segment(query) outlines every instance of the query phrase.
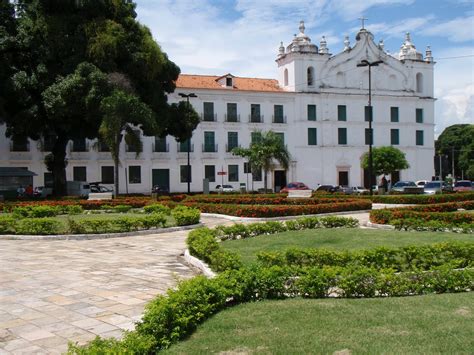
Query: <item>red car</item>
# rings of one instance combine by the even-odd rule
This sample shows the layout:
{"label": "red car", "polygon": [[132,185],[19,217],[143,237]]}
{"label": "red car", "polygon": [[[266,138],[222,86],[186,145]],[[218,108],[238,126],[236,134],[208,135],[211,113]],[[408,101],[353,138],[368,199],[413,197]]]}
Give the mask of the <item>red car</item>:
{"label": "red car", "polygon": [[303,183],[299,182],[292,182],[288,184],[284,188],[279,191],[282,193],[287,193],[291,190],[310,190],[310,188]]}
{"label": "red car", "polygon": [[462,180],[460,181],[459,181],[454,184],[454,189],[452,189],[456,192],[473,191],[474,189],[473,184],[471,181],[467,180]]}

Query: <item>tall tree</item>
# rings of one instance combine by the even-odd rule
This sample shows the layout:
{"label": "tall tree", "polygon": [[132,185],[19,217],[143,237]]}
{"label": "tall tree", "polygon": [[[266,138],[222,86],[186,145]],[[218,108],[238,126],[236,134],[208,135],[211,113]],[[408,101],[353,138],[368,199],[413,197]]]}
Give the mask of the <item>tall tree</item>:
{"label": "tall tree", "polygon": [[288,168],[291,157],[290,154],[281,138],[274,131],[260,132],[260,139],[250,144],[249,148],[235,148],[231,151],[233,155],[241,156],[247,158],[252,171],[255,171],[263,169],[264,173],[264,188],[267,192],[268,178],[268,172],[274,170],[277,161],[286,171]]}
{"label": "tall tree", "polygon": [[[8,48],[8,54],[13,56],[15,65],[6,85],[8,90],[0,91],[0,100],[3,104],[4,113],[1,117],[7,126],[7,135],[27,137],[38,139],[43,136],[53,135],[54,143],[50,161],[55,183],[55,192],[60,195],[65,193],[65,152],[67,142],[73,138],[90,138],[97,137],[101,116],[93,116],[98,119],[90,126],[96,128],[94,134],[86,134],[82,131],[76,131],[74,124],[63,124],[58,118],[58,112],[47,107],[46,99],[50,97],[49,92],[68,85],[60,80],[70,80],[69,75],[75,73],[81,63],[86,62],[93,64],[101,71],[107,74],[118,73],[129,81],[134,91],[134,96],[152,111],[157,133],[163,135],[176,131],[171,125],[167,94],[175,89],[175,82],[179,74],[179,68],[167,58],[153,39],[149,30],[136,21],[135,5],[132,1],[116,0],[17,0],[17,12],[13,16],[17,30],[14,38],[15,48]],[[5,35],[0,31],[0,43],[4,42]],[[73,115],[69,121],[75,120],[78,115]],[[70,107],[70,111],[74,112],[74,107]]]}
{"label": "tall tree", "polygon": [[[383,147],[376,147],[372,149],[373,171],[375,175],[386,175],[391,174],[397,171],[402,170],[409,168],[409,165],[405,157],[405,154],[397,148],[389,146]],[[367,169],[369,165],[369,160],[368,153],[364,153],[362,160],[362,168]]]}
{"label": "tall tree", "polygon": [[459,167],[462,171],[461,177],[462,176],[465,178],[470,178],[468,179],[474,180],[474,140],[468,145],[466,145],[462,147],[461,152],[459,159]]}
{"label": "tall tree", "polygon": [[464,158],[468,156],[468,154],[464,153],[470,145],[474,144],[474,124],[457,124],[448,127],[442,132],[436,141],[435,144],[436,153],[446,156],[450,169],[454,165],[454,172],[455,176],[462,176],[462,170],[468,170],[468,163],[461,159],[461,154]]}

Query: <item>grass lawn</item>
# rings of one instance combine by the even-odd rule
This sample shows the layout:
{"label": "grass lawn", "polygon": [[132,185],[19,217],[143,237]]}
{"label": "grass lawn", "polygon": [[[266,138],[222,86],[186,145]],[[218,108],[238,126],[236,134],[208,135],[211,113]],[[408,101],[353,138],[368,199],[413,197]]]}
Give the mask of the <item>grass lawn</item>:
{"label": "grass lawn", "polygon": [[340,350],[342,354],[432,354],[436,353],[457,354],[472,354],[474,347],[474,293],[430,295],[400,298],[372,299],[293,299],[278,301],[267,301],[244,304],[222,311],[203,324],[186,340],[168,349],[164,354],[207,354],[212,353],[233,354],[330,354]]}
{"label": "grass lawn", "polygon": [[335,250],[347,250],[368,249],[382,246],[391,247],[400,247],[408,245],[417,245],[430,244],[448,241],[466,241],[474,242],[474,236],[471,234],[463,234],[444,232],[417,232],[377,230],[354,228],[355,229],[343,228],[339,229],[319,229],[287,232],[270,235],[261,236],[240,240],[223,241],[222,246],[240,254],[244,263],[250,263],[256,260],[256,253],[262,251],[276,251],[294,247],[309,248],[323,248]]}

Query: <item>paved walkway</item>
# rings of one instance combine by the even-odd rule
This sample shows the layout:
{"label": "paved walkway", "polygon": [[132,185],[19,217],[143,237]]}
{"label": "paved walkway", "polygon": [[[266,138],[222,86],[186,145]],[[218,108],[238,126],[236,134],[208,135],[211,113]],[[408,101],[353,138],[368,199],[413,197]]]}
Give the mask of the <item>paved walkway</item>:
{"label": "paved walkway", "polygon": [[[120,337],[123,329],[133,329],[134,322],[141,318],[145,304],[157,295],[176,285],[179,280],[194,276],[196,272],[182,263],[179,256],[185,248],[186,230],[172,233],[98,240],[64,241],[54,241],[0,240],[0,354],[51,354],[65,352],[68,341],[86,343],[97,335],[108,337]],[[203,217],[202,221],[209,227],[234,223],[220,218]],[[364,225],[368,219],[368,213],[356,213],[349,215],[356,218]]]}

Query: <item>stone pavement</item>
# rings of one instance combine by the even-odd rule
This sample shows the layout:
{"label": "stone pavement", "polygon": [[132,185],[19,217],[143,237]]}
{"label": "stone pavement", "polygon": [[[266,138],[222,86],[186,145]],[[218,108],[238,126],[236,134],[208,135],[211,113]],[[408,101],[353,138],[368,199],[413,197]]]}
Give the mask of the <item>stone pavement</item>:
{"label": "stone pavement", "polygon": [[[179,256],[185,248],[185,240],[188,230],[162,234],[95,240],[0,240],[0,354],[56,354],[66,351],[68,340],[84,344],[98,335],[105,337],[120,337],[123,329],[133,329],[134,323],[141,318],[145,304],[157,295],[176,285],[178,280],[192,277],[196,272],[182,263]],[[204,225],[211,227],[221,224],[230,224],[234,222],[214,217],[202,217]],[[368,220],[368,213],[355,213],[348,216],[358,218],[362,225]]]}

